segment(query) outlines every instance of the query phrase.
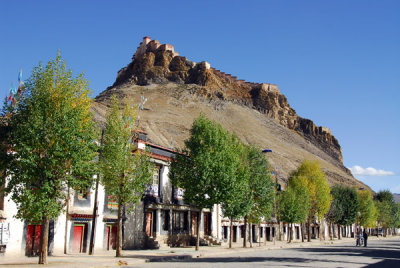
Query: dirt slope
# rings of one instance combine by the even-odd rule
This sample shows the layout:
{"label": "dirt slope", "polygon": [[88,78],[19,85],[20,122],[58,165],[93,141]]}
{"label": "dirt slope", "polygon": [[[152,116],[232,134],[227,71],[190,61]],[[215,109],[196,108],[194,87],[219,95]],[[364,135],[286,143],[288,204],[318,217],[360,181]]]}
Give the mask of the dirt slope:
{"label": "dirt slope", "polygon": [[286,181],[289,173],[297,167],[304,159],[319,160],[331,184],[339,183],[343,184],[364,187],[368,187],[356,180],[343,165],[341,160],[333,156],[314,144],[296,131],[288,129],[275,119],[269,117],[264,113],[249,107],[241,102],[229,101],[218,98],[211,99],[204,96],[204,86],[193,84],[179,84],[175,83],[155,84],[141,86],[130,83],[125,83],[106,90],[97,97],[93,106],[96,121],[104,124],[104,118],[110,96],[115,93],[122,99],[129,100],[137,105],[140,101],[142,95],[149,99],[145,105],[145,110],[139,111],[139,127],[147,131],[150,139],[155,143],[167,147],[182,148],[194,118],[203,113],[208,117],[220,123],[223,127],[236,134],[243,142],[254,144],[261,149],[270,148],[273,152],[268,154],[268,158],[272,167],[278,167],[280,181]]}

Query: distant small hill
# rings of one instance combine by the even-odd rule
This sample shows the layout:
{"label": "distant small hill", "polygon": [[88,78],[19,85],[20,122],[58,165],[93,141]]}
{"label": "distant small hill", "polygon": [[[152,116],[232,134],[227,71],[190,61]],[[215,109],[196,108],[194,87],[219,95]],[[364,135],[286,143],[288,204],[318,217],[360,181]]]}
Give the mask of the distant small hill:
{"label": "distant small hill", "polygon": [[393,192],[393,197],[395,202],[398,203],[400,203],[400,194],[394,193]]}

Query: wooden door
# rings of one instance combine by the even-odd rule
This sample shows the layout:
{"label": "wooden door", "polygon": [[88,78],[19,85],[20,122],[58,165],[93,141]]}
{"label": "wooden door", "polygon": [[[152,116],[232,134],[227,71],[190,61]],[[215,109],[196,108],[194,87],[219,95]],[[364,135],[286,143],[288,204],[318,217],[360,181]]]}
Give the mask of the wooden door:
{"label": "wooden door", "polygon": [[84,225],[74,225],[73,236],[72,252],[75,253],[81,253],[82,251],[82,246],[84,230]]}
{"label": "wooden door", "polygon": [[204,234],[206,235],[210,235],[211,232],[210,228],[211,222],[211,213],[209,212],[205,212],[204,215]]}
{"label": "wooden door", "polygon": [[190,225],[192,225],[191,232],[193,236],[197,236],[197,221],[198,213],[196,212],[191,212],[191,220],[192,224]]}
{"label": "wooden door", "polygon": [[32,256],[33,245],[34,241],[35,225],[28,225],[27,228],[26,245],[26,256]]}
{"label": "wooden door", "polygon": [[41,229],[41,225],[33,225],[33,224],[27,226],[26,246],[26,256],[37,256],[39,253],[40,241]]}
{"label": "wooden door", "polygon": [[237,242],[237,226],[233,226],[233,242]]}
{"label": "wooden door", "polygon": [[112,250],[115,250],[116,248],[117,229],[117,226],[113,225],[107,225],[106,230],[106,247],[108,251],[110,248],[110,246]]}
{"label": "wooden door", "polygon": [[114,224],[111,228],[111,234],[110,245],[113,250],[116,250],[116,246],[117,232],[117,226],[115,225]]}
{"label": "wooden door", "polygon": [[152,227],[153,217],[153,213],[152,211],[150,212],[146,212],[146,235],[150,237],[152,236]]}
{"label": "wooden door", "polygon": [[111,225],[107,225],[106,228],[106,249],[109,250],[110,241]]}

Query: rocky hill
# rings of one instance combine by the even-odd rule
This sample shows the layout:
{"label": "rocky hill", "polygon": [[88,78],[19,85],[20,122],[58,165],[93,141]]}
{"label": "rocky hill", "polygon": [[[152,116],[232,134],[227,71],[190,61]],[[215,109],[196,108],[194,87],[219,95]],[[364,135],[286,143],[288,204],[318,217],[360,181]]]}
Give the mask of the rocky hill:
{"label": "rocky hill", "polygon": [[140,127],[146,130],[153,141],[161,145],[169,147],[182,148],[193,120],[202,112],[212,119],[220,123],[229,130],[236,133],[243,142],[255,144],[261,148],[269,148],[274,151],[268,156],[272,165],[278,168],[279,178],[285,181],[292,170],[296,168],[303,159],[316,159],[320,160],[331,184],[340,183],[349,185],[366,186],[354,178],[348,169],[344,167],[340,145],[328,128],[316,126],[311,120],[300,117],[290,106],[285,96],[280,93],[277,85],[262,83],[250,83],[215,69],[206,62],[193,62],[175,52],[173,46],[166,44],[162,45],[156,40],[145,37],[135,53],[130,63],[119,71],[115,83],[96,97],[93,108],[97,121],[103,122],[110,96],[115,93],[122,99],[129,99],[136,103],[140,103],[142,95],[149,100],[145,104],[145,109],[139,112],[140,120]]}

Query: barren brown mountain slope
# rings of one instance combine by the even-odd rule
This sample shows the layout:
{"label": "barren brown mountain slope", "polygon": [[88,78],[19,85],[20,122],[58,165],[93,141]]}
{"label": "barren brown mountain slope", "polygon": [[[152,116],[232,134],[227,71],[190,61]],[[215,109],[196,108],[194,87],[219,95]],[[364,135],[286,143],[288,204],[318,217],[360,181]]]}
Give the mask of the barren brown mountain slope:
{"label": "barren brown mountain slope", "polygon": [[116,94],[122,99],[128,99],[136,103],[140,102],[141,95],[145,96],[148,100],[145,105],[145,110],[139,111],[140,121],[140,128],[147,131],[150,139],[155,143],[167,147],[171,147],[171,142],[176,149],[183,148],[184,140],[188,138],[189,130],[193,121],[201,112],[230,131],[236,133],[243,142],[253,144],[261,149],[268,148],[274,152],[267,154],[272,167],[278,167],[279,178],[286,181],[289,173],[296,168],[305,159],[315,159],[319,160],[331,184],[341,183],[349,185],[366,187],[362,183],[354,179],[345,167],[337,160],[330,156],[294,131],[289,130],[264,114],[241,104],[219,100],[210,100],[195,93],[202,90],[200,85],[180,85],[173,83],[159,85],[155,84],[144,86],[130,85],[109,89],[98,96],[93,107],[97,121],[104,122],[105,113],[109,104],[109,98],[112,94]]}
{"label": "barren brown mountain slope", "polygon": [[367,187],[362,183],[356,180],[344,166],[339,143],[328,128],[316,126],[312,121],[298,116],[290,106],[285,96],[281,94],[277,86],[272,84],[259,84],[246,82],[235,77],[211,68],[207,62],[195,63],[177,55],[172,45],[161,45],[158,41],[145,37],[128,66],[120,70],[114,85],[103,92],[96,98],[93,110],[97,121],[103,122],[110,96],[115,93],[122,99],[129,99],[136,104],[140,102],[142,95],[148,98],[144,110],[139,111],[140,121],[140,127],[148,132],[149,138],[158,144],[168,147],[182,148],[184,140],[188,138],[189,130],[193,121],[201,112],[238,136],[243,142],[253,144],[262,149],[268,148],[274,151],[268,155],[271,165],[278,168],[279,178],[285,181],[291,171],[295,169],[304,159],[318,159],[327,175],[331,184],[341,183],[349,185]]}

